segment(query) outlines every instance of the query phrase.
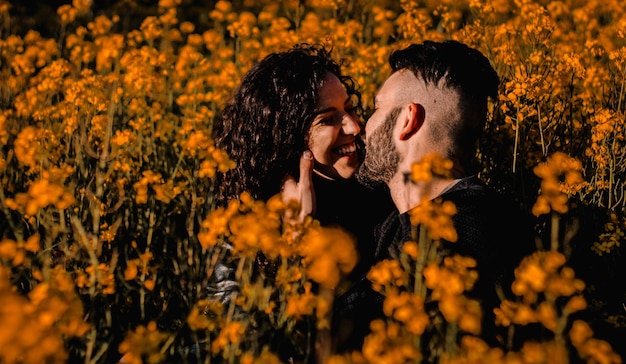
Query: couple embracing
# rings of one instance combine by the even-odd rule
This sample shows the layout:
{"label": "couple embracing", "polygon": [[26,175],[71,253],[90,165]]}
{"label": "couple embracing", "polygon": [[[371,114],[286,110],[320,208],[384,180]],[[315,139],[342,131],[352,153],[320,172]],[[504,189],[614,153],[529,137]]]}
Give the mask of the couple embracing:
{"label": "couple embracing", "polygon": [[[334,298],[333,321],[333,353],[360,350],[372,320],[383,316],[383,297],[372,289],[365,275],[375,263],[385,259],[394,259],[404,242],[412,239],[410,211],[423,201],[438,198],[455,203],[457,211],[453,218],[457,236],[457,242],[443,242],[443,248],[453,253],[475,258],[479,271],[479,281],[471,293],[483,303],[484,322],[493,321],[492,308],[498,306],[497,287],[506,286],[519,260],[528,253],[530,238],[514,214],[520,214],[475,176],[473,168],[477,142],[487,118],[488,99],[497,97],[499,78],[486,57],[477,50],[455,41],[426,42],[392,52],[389,59],[392,72],[376,95],[373,113],[364,125],[359,118],[362,112],[358,86],[352,78],[342,73],[341,64],[330,56],[330,51],[319,45],[299,44],[287,51],[270,54],[254,66],[245,76],[215,124],[213,136],[217,147],[223,149],[237,164],[236,168],[217,177],[214,200],[217,206],[223,206],[246,190],[256,199],[266,200],[282,191],[284,199],[295,199],[302,205],[302,215],[309,214],[325,226],[339,226],[355,236],[359,262],[349,277],[351,288]],[[427,184],[410,182],[412,165],[433,153],[452,161],[451,178],[436,176]],[[212,291],[216,298],[228,300],[230,290],[238,290],[237,285],[216,281],[218,289]],[[497,335],[486,326],[484,334],[495,339]],[[217,279],[228,280],[226,275]]]}

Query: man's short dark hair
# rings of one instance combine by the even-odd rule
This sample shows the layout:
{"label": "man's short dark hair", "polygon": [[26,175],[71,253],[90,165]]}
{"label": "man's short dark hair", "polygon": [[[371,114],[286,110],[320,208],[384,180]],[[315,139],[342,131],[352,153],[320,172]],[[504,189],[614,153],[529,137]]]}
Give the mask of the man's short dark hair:
{"label": "man's short dark hair", "polygon": [[431,128],[433,140],[439,140],[446,136],[450,136],[452,143],[449,147],[453,149],[452,153],[462,159],[463,165],[473,158],[477,141],[482,132],[487,116],[488,98],[496,99],[498,94],[499,78],[489,61],[480,51],[457,41],[450,40],[441,42],[428,41],[418,44],[413,44],[403,49],[394,51],[388,59],[393,72],[403,69],[409,70],[426,84],[439,85],[443,80],[443,86],[455,90],[459,95],[459,103],[457,107],[461,114],[459,120],[447,120],[446,124],[435,125]]}
{"label": "man's short dark hair", "polygon": [[423,79],[426,84],[437,83],[443,78],[448,87],[454,88],[460,91],[463,97],[467,97],[482,102],[489,97],[495,98],[498,92],[499,78],[489,61],[481,52],[462,43],[451,40],[442,42],[426,41],[420,44],[414,44],[403,49],[394,51],[390,56],[389,61],[391,67],[394,72],[404,68],[411,70],[416,76]]}

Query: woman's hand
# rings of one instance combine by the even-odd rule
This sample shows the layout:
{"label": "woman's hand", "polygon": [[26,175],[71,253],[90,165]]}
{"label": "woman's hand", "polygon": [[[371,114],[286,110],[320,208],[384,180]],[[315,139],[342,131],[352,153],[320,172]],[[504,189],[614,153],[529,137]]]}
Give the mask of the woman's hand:
{"label": "woman's hand", "polygon": [[315,212],[315,194],[312,181],[312,177],[314,162],[312,151],[306,150],[303,153],[300,159],[300,172],[299,181],[296,182],[293,176],[287,175],[283,183],[281,191],[283,202],[288,203],[295,200],[299,204],[300,208],[298,217],[299,221],[304,221],[304,218],[308,215],[313,215]]}

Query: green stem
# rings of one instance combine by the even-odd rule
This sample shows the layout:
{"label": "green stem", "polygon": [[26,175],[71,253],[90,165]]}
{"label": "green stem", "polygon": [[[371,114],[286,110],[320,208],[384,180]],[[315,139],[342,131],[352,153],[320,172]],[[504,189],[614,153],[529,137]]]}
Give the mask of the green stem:
{"label": "green stem", "polygon": [[426,229],[422,226],[419,230],[418,248],[419,253],[415,268],[414,287],[414,292],[421,297],[425,297],[426,289],[423,280],[423,275],[422,273],[425,266],[428,253],[428,246],[429,240],[426,234]]}
{"label": "green stem", "polygon": [[552,212],[551,219],[551,251],[556,252],[558,251],[559,241],[559,217],[558,213],[554,212]]}
{"label": "green stem", "polygon": [[512,172],[514,173],[516,172],[517,154],[518,147],[519,133],[519,118],[516,117],[516,122],[515,137],[514,144],[513,161]]}

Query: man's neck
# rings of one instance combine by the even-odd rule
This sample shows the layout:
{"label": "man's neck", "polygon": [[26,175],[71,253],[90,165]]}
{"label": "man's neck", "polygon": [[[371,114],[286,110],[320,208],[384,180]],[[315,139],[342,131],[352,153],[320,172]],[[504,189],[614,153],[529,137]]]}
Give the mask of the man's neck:
{"label": "man's neck", "polygon": [[390,193],[395,205],[400,213],[406,212],[419,204],[425,199],[430,200],[435,198],[440,195],[459,181],[459,179],[452,179],[434,178],[429,182],[413,182],[402,176],[397,176],[389,182]]}

